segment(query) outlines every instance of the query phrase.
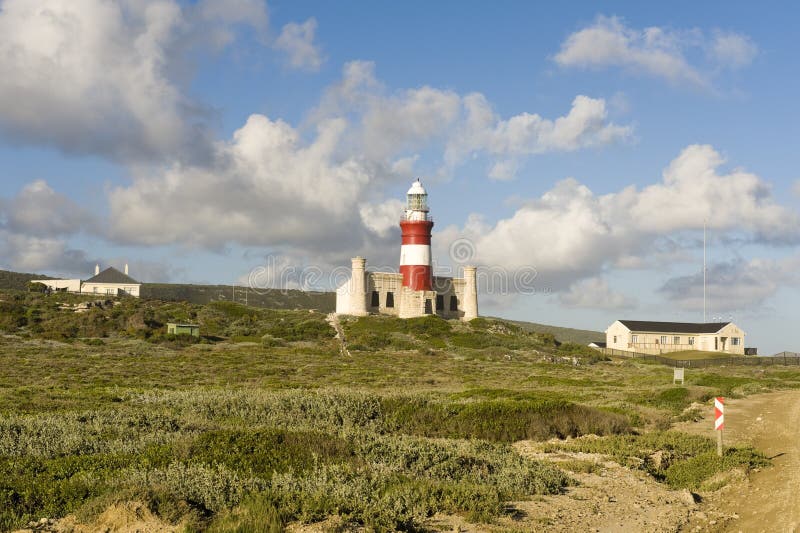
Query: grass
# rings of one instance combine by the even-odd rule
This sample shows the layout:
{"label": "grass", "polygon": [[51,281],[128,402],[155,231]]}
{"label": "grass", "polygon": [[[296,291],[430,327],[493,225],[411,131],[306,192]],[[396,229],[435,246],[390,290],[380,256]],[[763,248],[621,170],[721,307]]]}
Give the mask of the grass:
{"label": "grass", "polygon": [[[720,472],[764,463],[753,449],[730,450],[721,461],[709,455],[709,442],[655,429],[677,419],[686,407],[709,397],[800,386],[800,372],[778,367],[735,367],[688,372],[686,386],[672,386],[672,369],[635,360],[600,360],[594,351],[496,319],[478,319],[468,324],[431,317],[410,320],[376,317],[342,320],[352,356],[343,357],[323,314],[305,311],[258,309],[223,301],[204,305],[127,299],[82,314],[60,308],[83,300],[77,295],[42,296],[9,291],[0,295],[0,366],[0,530],[22,527],[31,519],[75,513],[89,520],[117,501],[142,500],[156,516],[194,531],[280,530],[290,522],[312,522],[336,516],[343,526],[379,530],[420,530],[434,513],[461,514],[473,521],[487,523],[510,511],[510,502],[559,493],[572,482],[568,472],[590,472],[594,466],[531,461],[518,454],[510,444],[521,439],[576,438],[552,446],[583,447],[651,473],[656,479],[675,487],[701,487]],[[203,336],[198,342],[165,336],[163,324],[174,319],[199,322]],[[660,467],[648,466],[649,456],[659,450],[670,457]]]}

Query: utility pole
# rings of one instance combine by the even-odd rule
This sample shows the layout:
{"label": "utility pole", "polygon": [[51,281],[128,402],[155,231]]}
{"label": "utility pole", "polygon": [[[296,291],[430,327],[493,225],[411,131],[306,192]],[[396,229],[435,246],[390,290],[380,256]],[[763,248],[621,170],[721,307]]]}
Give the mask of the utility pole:
{"label": "utility pole", "polygon": [[706,277],[707,273],[706,260],[706,233],[707,219],[704,219],[703,236],[703,323],[707,323],[706,312]]}

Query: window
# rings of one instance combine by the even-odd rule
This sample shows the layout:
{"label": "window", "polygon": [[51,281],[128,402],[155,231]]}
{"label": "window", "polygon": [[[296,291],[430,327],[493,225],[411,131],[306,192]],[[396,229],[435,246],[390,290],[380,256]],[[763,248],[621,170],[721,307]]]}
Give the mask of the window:
{"label": "window", "polygon": [[386,307],[389,308],[393,308],[394,306],[394,296],[393,292],[387,292],[386,301]]}
{"label": "window", "polygon": [[106,290],[106,294],[109,295],[115,294],[114,293],[114,289],[108,288]]}
{"label": "window", "polygon": [[432,300],[430,299],[425,299],[425,306],[424,310],[425,314],[432,314]]}
{"label": "window", "polygon": [[617,336],[613,336],[613,343],[616,344],[617,342]]}
{"label": "window", "polygon": [[675,336],[674,338],[673,336],[673,344],[678,345],[680,344],[680,338],[679,336]]}
{"label": "window", "polygon": [[98,288],[99,289],[98,287],[93,287],[93,291],[94,293],[98,293],[99,292]]}
{"label": "window", "polygon": [[451,295],[450,300],[450,311],[457,311],[458,309],[458,300],[457,296],[453,295]]}
{"label": "window", "polygon": [[635,344],[638,343],[638,335],[632,335],[631,338],[631,343]]}
{"label": "window", "polygon": [[372,291],[371,300],[371,306],[374,307],[379,307],[379,295],[378,291]]}
{"label": "window", "polygon": [[443,311],[444,309],[444,295],[438,294],[436,297],[436,306],[437,312]]}
{"label": "window", "polygon": [[693,346],[695,341],[695,338],[693,337],[688,337],[688,344],[691,346]]}
{"label": "window", "polygon": [[667,344],[667,336],[661,336],[660,340],[661,342],[661,344]]}
{"label": "window", "polygon": [[740,344],[740,338],[738,337],[732,337],[731,340],[731,344],[734,346],[739,346]]}

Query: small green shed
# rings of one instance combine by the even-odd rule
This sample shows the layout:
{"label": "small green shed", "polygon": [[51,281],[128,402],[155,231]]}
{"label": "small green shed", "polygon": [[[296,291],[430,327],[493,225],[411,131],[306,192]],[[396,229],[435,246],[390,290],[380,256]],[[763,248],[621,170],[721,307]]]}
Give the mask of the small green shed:
{"label": "small green shed", "polygon": [[200,326],[196,324],[172,323],[167,323],[167,334],[181,335],[181,334],[194,336],[195,337],[200,337]]}

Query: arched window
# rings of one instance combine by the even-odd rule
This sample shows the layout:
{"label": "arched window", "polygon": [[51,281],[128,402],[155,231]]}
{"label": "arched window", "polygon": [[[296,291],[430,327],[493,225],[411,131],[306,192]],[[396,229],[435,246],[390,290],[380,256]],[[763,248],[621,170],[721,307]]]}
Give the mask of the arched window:
{"label": "arched window", "polygon": [[457,311],[458,309],[458,299],[456,295],[451,295],[450,300],[450,311]]}

